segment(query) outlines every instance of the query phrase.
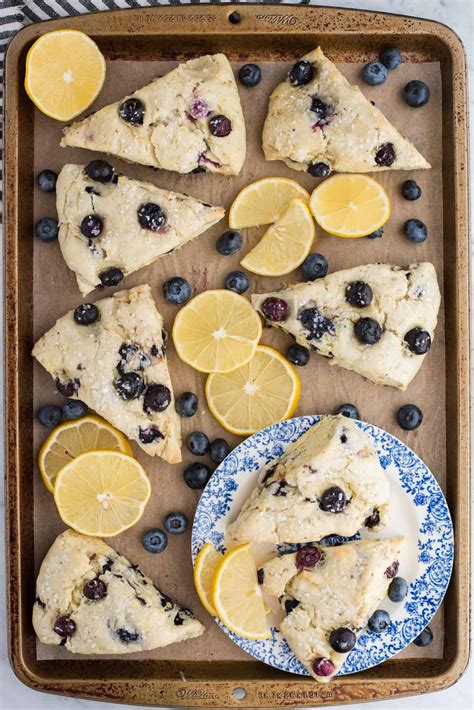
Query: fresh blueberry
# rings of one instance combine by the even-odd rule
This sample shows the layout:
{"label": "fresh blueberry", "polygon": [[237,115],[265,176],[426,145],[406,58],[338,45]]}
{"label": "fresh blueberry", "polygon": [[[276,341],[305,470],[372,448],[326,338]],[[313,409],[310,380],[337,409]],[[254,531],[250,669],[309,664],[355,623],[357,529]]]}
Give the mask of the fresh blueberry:
{"label": "fresh blueberry", "polygon": [[218,252],[222,255],[227,256],[231,255],[235,253],[241,248],[242,244],[242,237],[240,233],[236,231],[232,230],[228,230],[218,237],[216,241],[216,248]]}
{"label": "fresh blueberry", "polygon": [[87,326],[92,324],[97,321],[99,316],[99,312],[98,308],[94,304],[88,303],[83,303],[76,308],[74,312],[74,320],[77,324]]}
{"label": "fresh blueberry", "polygon": [[355,322],[354,332],[357,339],[363,344],[372,345],[378,342],[382,336],[383,330],[378,322],[371,318],[362,318]]}
{"label": "fresh blueberry", "polygon": [[230,119],[225,116],[221,114],[211,118],[208,123],[210,133],[214,136],[219,138],[228,136],[232,130],[232,125]]}
{"label": "fresh blueberry", "polygon": [[190,452],[194,455],[198,456],[202,456],[206,455],[209,451],[210,443],[209,439],[205,433],[196,431],[189,434],[186,440],[187,447]]}
{"label": "fresh blueberry", "polygon": [[199,462],[195,462],[186,467],[183,473],[184,480],[187,486],[193,489],[201,489],[205,487],[211,475],[209,467],[204,464]]}
{"label": "fresh blueberry", "polygon": [[329,638],[329,645],[338,653],[347,653],[352,650],[356,642],[357,638],[355,633],[350,628],[340,627],[331,631]]}
{"label": "fresh blueberry", "polygon": [[408,583],[404,578],[400,577],[395,577],[391,582],[388,589],[388,595],[389,599],[393,602],[401,602],[407,596],[408,590]]}
{"label": "fresh blueberry", "polygon": [[428,646],[432,643],[433,639],[433,633],[430,628],[431,627],[426,627],[415,639],[413,642],[416,646],[420,647],[424,647]]}
{"label": "fresh blueberry", "polygon": [[288,303],[282,299],[275,297],[267,297],[262,304],[261,310],[266,319],[275,322],[281,322],[287,319],[288,312]]}
{"label": "fresh blueberry", "polygon": [[368,235],[367,236],[368,239],[372,239],[381,238],[383,235],[384,229],[383,227]]}
{"label": "fresh blueberry", "polygon": [[83,401],[75,399],[70,399],[62,406],[62,420],[75,420],[83,417],[87,415],[88,411],[88,407]]}
{"label": "fresh blueberry", "polygon": [[163,290],[165,298],[168,302],[177,305],[185,304],[190,298],[192,294],[192,289],[188,281],[181,277],[172,277],[163,283]]}
{"label": "fresh blueberry", "polygon": [[188,521],[187,516],[180,512],[170,512],[166,517],[164,523],[165,528],[168,533],[174,535],[179,535],[185,532],[188,526]]}
{"label": "fresh blueberry", "polygon": [[431,346],[431,337],[428,331],[418,328],[414,328],[406,334],[404,339],[407,344],[410,351],[415,354],[419,355],[423,355],[427,353]]}
{"label": "fresh blueberry", "polygon": [[36,415],[40,423],[45,427],[49,428],[53,428],[59,424],[61,420],[62,416],[62,412],[60,407],[55,405],[46,405],[39,408]]}
{"label": "fresh blueberry", "polygon": [[406,103],[410,106],[416,108],[424,106],[430,100],[430,89],[423,81],[417,80],[411,80],[405,87],[403,93]]}
{"label": "fresh blueberry", "polygon": [[388,142],[379,146],[376,152],[375,157],[375,162],[377,166],[384,167],[390,167],[394,162],[396,158],[395,150],[393,144]]}
{"label": "fresh blueberry", "polygon": [[290,83],[294,86],[299,86],[309,84],[313,78],[314,74],[314,68],[310,62],[306,60],[300,60],[294,64],[289,73],[289,77]]}
{"label": "fresh blueberry", "polygon": [[421,243],[426,240],[428,235],[428,231],[426,226],[421,220],[417,219],[410,219],[405,222],[404,227],[404,232],[407,239],[415,243]]}
{"label": "fresh blueberry", "polygon": [[49,242],[53,241],[57,239],[59,230],[59,226],[58,221],[52,218],[42,218],[36,223],[35,228],[35,234],[37,238],[44,242]]}
{"label": "fresh blueberry", "polygon": [[309,165],[307,169],[308,173],[312,176],[318,178],[325,178],[330,174],[331,170],[330,166],[323,162],[317,162]]}
{"label": "fresh blueberry", "polygon": [[47,169],[40,172],[37,176],[36,180],[38,185],[41,190],[47,193],[54,193],[56,189],[56,185],[58,174],[51,170]]}
{"label": "fresh blueberry", "polygon": [[233,291],[239,294],[242,294],[249,289],[249,281],[247,276],[244,272],[238,271],[233,271],[228,274],[225,279],[225,288],[229,290]]}
{"label": "fresh blueberry", "polygon": [[107,161],[101,159],[97,159],[90,162],[85,168],[85,173],[91,180],[102,183],[107,183],[111,181],[115,174],[114,169]]}
{"label": "fresh blueberry", "polygon": [[149,413],[150,411],[157,412],[161,412],[167,409],[171,402],[171,392],[168,387],[162,384],[155,384],[157,383],[148,385],[145,395],[143,406],[144,412]]}
{"label": "fresh blueberry", "polygon": [[180,416],[185,418],[189,418],[195,415],[197,411],[198,405],[198,397],[193,393],[188,391],[183,393],[178,397],[176,401],[175,406],[177,412]]}
{"label": "fresh blueberry", "polygon": [[142,539],[142,543],[144,548],[147,552],[154,553],[159,553],[165,550],[168,544],[168,540],[165,532],[158,528],[154,528],[147,531],[143,534]]}
{"label": "fresh blueberry", "polygon": [[416,429],[421,425],[423,418],[422,412],[415,404],[406,404],[399,408],[396,414],[397,422],[402,429],[409,431]]}
{"label": "fresh blueberry", "polygon": [[316,253],[310,253],[305,259],[301,265],[302,274],[305,279],[312,281],[319,278],[325,277],[328,271],[328,261],[322,254]]}
{"label": "fresh blueberry", "polygon": [[372,302],[373,294],[371,287],[366,283],[362,281],[356,281],[348,284],[345,290],[345,300],[351,305],[357,308],[363,308],[368,306]]}
{"label": "fresh blueberry", "polygon": [[115,388],[120,397],[125,400],[131,400],[139,398],[143,393],[145,389],[145,384],[141,376],[138,373],[130,372],[126,373],[115,382]]}
{"label": "fresh blueberry", "polygon": [[162,208],[158,204],[151,202],[142,204],[138,209],[137,214],[138,222],[142,228],[152,231],[159,231],[165,224],[166,220],[166,216]]}
{"label": "fresh blueberry", "polygon": [[402,195],[404,199],[411,201],[417,200],[421,197],[422,193],[421,189],[415,180],[405,180],[402,185]]}
{"label": "fresh blueberry", "polygon": [[239,80],[242,85],[248,88],[254,87],[260,83],[262,75],[261,69],[258,65],[251,63],[242,66],[239,71]]}
{"label": "fresh blueberry", "polygon": [[85,237],[90,239],[99,237],[103,229],[103,222],[101,218],[97,215],[92,214],[84,217],[81,222],[80,227],[80,231]]}
{"label": "fresh blueberry", "polygon": [[376,610],[369,619],[368,624],[369,630],[375,633],[381,633],[390,625],[391,621],[390,616],[387,611],[383,610]]}
{"label": "fresh blueberry", "polygon": [[308,364],[310,357],[310,353],[308,349],[298,344],[291,344],[288,349],[286,356],[289,361],[293,364],[297,366],[305,366]]}
{"label": "fresh blueberry", "polygon": [[344,491],[339,486],[332,486],[324,491],[320,496],[319,505],[320,509],[326,512],[337,514],[342,512],[349,502]]}
{"label": "fresh blueberry", "polygon": [[400,52],[395,48],[387,46],[380,51],[379,58],[382,63],[388,70],[392,70],[397,68],[400,64],[402,60]]}
{"label": "fresh blueberry", "polygon": [[143,103],[137,98],[129,98],[122,103],[119,108],[119,116],[125,121],[133,126],[143,125],[144,120],[145,110]]}
{"label": "fresh blueberry", "polygon": [[108,287],[110,286],[114,286],[121,282],[124,278],[124,274],[122,270],[116,267],[112,267],[104,271],[99,274],[99,278],[101,282],[102,286]]}
{"label": "fresh blueberry", "polygon": [[357,408],[352,404],[348,403],[345,403],[340,405],[337,409],[335,413],[340,414],[346,417],[351,419],[355,419],[359,420],[360,418],[359,412]]}
{"label": "fresh blueberry", "polygon": [[386,66],[380,62],[376,61],[369,63],[363,68],[362,73],[362,77],[364,81],[368,84],[373,86],[381,84],[385,82],[388,76],[388,71]]}
{"label": "fresh blueberry", "polygon": [[217,438],[211,442],[210,447],[210,457],[213,462],[219,464],[225,459],[230,452],[230,446],[225,440],[221,438]]}

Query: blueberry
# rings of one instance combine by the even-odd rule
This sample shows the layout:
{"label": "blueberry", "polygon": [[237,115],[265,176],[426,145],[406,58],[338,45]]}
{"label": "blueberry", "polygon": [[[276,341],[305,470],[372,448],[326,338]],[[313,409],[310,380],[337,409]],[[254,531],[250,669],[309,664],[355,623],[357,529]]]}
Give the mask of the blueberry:
{"label": "blueberry", "polygon": [[122,270],[116,267],[112,267],[104,271],[99,274],[99,278],[101,282],[102,286],[108,287],[110,286],[114,286],[121,282],[124,278],[124,274]]}
{"label": "blueberry", "polygon": [[242,237],[240,233],[236,231],[232,230],[228,230],[218,237],[216,241],[216,248],[218,252],[222,255],[227,256],[231,255],[235,253],[241,248],[242,244]]}
{"label": "blueberry", "polygon": [[150,359],[138,344],[134,343],[122,343],[118,352],[121,358],[117,365],[117,369],[121,375],[123,374],[146,369],[150,364]]}
{"label": "blueberry", "polygon": [[51,170],[47,169],[40,172],[37,176],[36,181],[38,185],[41,190],[47,193],[53,193],[56,191],[57,173]]}
{"label": "blueberry", "polygon": [[392,70],[397,68],[402,61],[400,51],[390,46],[386,46],[380,51],[379,58],[382,63],[388,70]]}
{"label": "blueberry", "polygon": [[406,404],[399,408],[396,414],[397,422],[402,429],[409,431],[416,429],[421,425],[423,418],[422,412],[415,404]]}
{"label": "blueberry", "polygon": [[163,292],[166,300],[174,305],[180,305],[186,303],[190,298],[192,294],[192,289],[188,281],[181,277],[172,277],[163,283]]}
{"label": "blueberry", "polygon": [[229,290],[233,291],[239,294],[242,294],[249,289],[249,281],[247,276],[244,272],[238,271],[233,271],[228,274],[225,279],[225,288]]}
{"label": "blueberry", "polygon": [[46,405],[39,408],[36,414],[37,418],[41,424],[45,427],[49,428],[53,428],[59,424],[61,420],[62,416],[61,407],[54,405]]}
{"label": "blueberry", "polygon": [[146,413],[152,412],[161,412],[167,409],[171,402],[171,392],[169,388],[162,384],[158,384],[150,384],[147,389],[145,394],[143,408]]}
{"label": "blueberry", "polygon": [[309,545],[301,548],[297,551],[295,559],[295,565],[297,569],[304,569],[308,570],[314,568],[323,558],[323,554],[319,547]]}
{"label": "blueberry", "polygon": [[407,239],[415,243],[421,243],[426,240],[428,235],[428,231],[426,226],[421,220],[417,219],[410,219],[405,222],[404,227],[404,232]]}
{"label": "blueberry", "polygon": [[138,209],[137,214],[138,222],[142,228],[152,231],[157,231],[165,225],[166,221],[166,216],[162,208],[158,204],[151,202],[142,204]]}
{"label": "blueberry", "polygon": [[75,420],[83,417],[87,415],[88,411],[88,407],[83,401],[75,399],[70,399],[62,406],[62,420]]}
{"label": "blueberry", "polygon": [[59,225],[57,220],[52,218],[42,218],[36,223],[35,228],[35,234],[37,238],[44,242],[50,242],[55,240],[58,236],[59,229]]}
{"label": "blueberry", "polygon": [[56,621],[54,625],[53,630],[56,634],[65,639],[72,636],[76,630],[76,625],[73,619],[68,616],[60,616]]}
{"label": "blueberry", "polygon": [[192,489],[201,489],[205,487],[211,475],[209,467],[204,464],[198,462],[194,462],[186,467],[183,473],[185,483]]}
{"label": "blueberry", "polygon": [[308,364],[310,357],[310,353],[308,349],[298,344],[291,344],[288,349],[286,356],[289,361],[293,364],[297,366],[305,366]]}
{"label": "blueberry", "polygon": [[101,159],[97,159],[90,162],[85,168],[86,175],[92,180],[102,183],[110,182],[115,174],[114,169],[107,161]]}
{"label": "blueberry", "polygon": [[285,612],[287,615],[289,614],[296,608],[300,605],[300,601],[294,598],[286,598],[284,602],[284,606]]}
{"label": "blueberry", "polygon": [[69,398],[76,394],[80,387],[80,383],[78,379],[75,379],[67,381],[62,381],[57,377],[55,383],[58,391],[64,396]]}
{"label": "blueberry", "polygon": [[433,633],[430,628],[431,627],[426,627],[415,639],[413,642],[416,646],[420,647],[424,647],[428,646],[432,643],[433,639]]}
{"label": "blueberry", "polygon": [[404,199],[412,201],[416,200],[420,198],[422,194],[422,190],[416,182],[415,180],[405,180],[402,185],[402,195]]}
{"label": "blueberry", "polygon": [[316,121],[316,126],[323,122],[327,123],[326,119],[328,112],[328,105],[321,100],[317,97],[312,97],[312,103],[311,101],[310,111],[315,114],[314,120]]}
{"label": "blueberry", "polygon": [[213,462],[219,464],[225,459],[230,452],[230,446],[225,440],[221,438],[217,438],[211,442],[210,447],[210,457]]}
{"label": "blueberry", "polygon": [[257,580],[259,585],[261,585],[264,583],[265,573],[264,569],[263,568],[259,568],[257,571]]}
{"label": "blueberry", "polygon": [[360,419],[359,411],[353,404],[345,403],[340,405],[337,409],[335,413],[340,414],[348,418],[353,419]]}
{"label": "blueberry", "polygon": [[134,126],[143,125],[144,120],[145,110],[143,103],[137,98],[129,98],[122,103],[119,108],[119,116],[128,123]]}
{"label": "blueberry", "polygon": [[107,585],[104,581],[97,577],[84,584],[83,593],[86,598],[93,601],[101,599],[107,597]]}
{"label": "blueberry", "polygon": [[139,398],[143,393],[145,388],[145,384],[142,378],[138,373],[130,372],[131,373],[126,373],[115,382],[115,388],[120,397],[125,400],[131,400]]}
{"label": "blueberry", "polygon": [[193,393],[188,391],[181,394],[176,401],[175,406],[177,412],[180,416],[185,418],[189,418],[195,415],[197,411],[198,405],[198,397]]}
{"label": "blueberry", "polygon": [[423,355],[427,353],[431,346],[431,336],[428,332],[420,328],[414,328],[407,333],[404,339],[407,344],[410,351],[415,354],[419,355]]}
{"label": "blueberry", "polygon": [[335,667],[333,663],[330,659],[324,658],[316,658],[312,663],[312,667],[313,673],[319,677],[327,677],[332,675],[335,671]]}
{"label": "blueberry", "polygon": [[239,24],[241,20],[241,16],[239,12],[235,11],[234,11],[228,15],[228,21],[232,24]]}
{"label": "blueberry", "polygon": [[386,568],[385,572],[385,576],[389,579],[392,579],[396,577],[398,573],[400,565],[399,561],[396,559]]}
{"label": "blueberry", "polygon": [[213,136],[218,137],[226,137],[231,133],[232,129],[232,125],[230,119],[225,116],[221,114],[211,118],[208,123],[210,132]]}
{"label": "blueberry", "polygon": [[143,534],[142,538],[142,542],[144,549],[148,552],[155,553],[159,553],[165,550],[168,544],[168,540],[165,532],[158,528],[154,528],[147,531]]}
{"label": "blueberry", "polygon": [[373,294],[371,287],[366,283],[362,281],[356,281],[348,284],[345,290],[345,300],[354,307],[361,308],[367,307],[372,302]]}
{"label": "blueberry", "polygon": [[363,344],[372,345],[379,341],[383,332],[382,328],[378,322],[371,318],[361,318],[355,323],[354,330],[356,338]]}
{"label": "blueberry", "polygon": [[314,68],[310,62],[306,60],[300,60],[294,64],[292,68],[289,73],[289,77],[290,83],[294,86],[298,86],[305,85],[311,82],[313,78],[314,74]]}
{"label": "blueberry", "polygon": [[383,610],[376,610],[369,619],[368,624],[369,630],[375,633],[381,633],[390,625],[391,621],[390,616],[387,611]]}
{"label": "blueberry", "polygon": [[417,80],[411,80],[405,87],[403,93],[406,103],[410,106],[416,108],[424,106],[430,100],[430,89],[423,81]]}
{"label": "blueberry", "polygon": [[288,312],[288,303],[282,299],[275,297],[267,297],[262,304],[261,310],[265,318],[274,322],[281,322],[287,319]]}
{"label": "blueberry", "polygon": [[391,582],[388,589],[388,595],[389,599],[393,602],[401,602],[407,596],[408,590],[408,586],[407,581],[403,578],[399,577],[395,577]]}
{"label": "blueberry", "polygon": [[326,276],[328,269],[328,261],[322,254],[316,253],[310,253],[305,259],[301,265],[302,274],[305,280],[314,280]]}
{"label": "blueberry", "polygon": [[343,511],[349,502],[344,491],[339,486],[334,486],[325,490],[320,497],[319,504],[320,509],[326,512],[337,514]]}
{"label": "blueberry", "polygon": [[74,321],[78,324],[87,326],[92,324],[97,321],[99,315],[99,311],[97,307],[93,304],[89,303],[85,303],[80,305],[75,309],[74,314]]}
{"label": "blueberry", "polygon": [[319,178],[325,178],[330,174],[331,170],[330,166],[323,162],[318,162],[309,164],[307,169],[308,173],[314,177]]}
{"label": "blueberry", "polygon": [[376,527],[379,526],[380,522],[380,514],[378,509],[374,508],[370,516],[369,516],[365,519],[364,524],[369,530],[371,530]]}
{"label": "blueberry", "polygon": [[165,528],[168,533],[173,535],[177,535],[181,534],[185,532],[188,526],[188,521],[187,516],[180,512],[171,512],[166,516],[164,524]]}
{"label": "blueberry", "polygon": [[134,643],[138,642],[141,638],[139,632],[131,632],[124,628],[114,629],[114,634],[118,637],[121,642],[125,644]]}
{"label": "blueberry", "polygon": [[329,645],[338,653],[347,653],[352,650],[356,642],[357,638],[355,633],[350,628],[340,627],[331,631],[329,638]]}
{"label": "blueberry", "polygon": [[164,437],[160,430],[155,426],[152,425],[145,428],[139,427],[139,440],[144,444],[152,444],[155,440],[164,439]]}
{"label": "blueberry", "polygon": [[193,454],[197,456],[202,456],[206,455],[209,451],[210,443],[209,439],[205,433],[196,431],[189,434],[186,440],[187,447],[189,451]]}
{"label": "blueberry", "polygon": [[377,166],[384,167],[390,167],[394,162],[396,158],[395,150],[393,144],[388,142],[381,145],[378,148],[375,155],[375,162]]}
{"label": "blueberry", "polygon": [[388,76],[388,71],[386,66],[380,62],[376,61],[366,64],[362,71],[362,77],[364,81],[368,84],[373,86],[381,84],[385,82]]}
{"label": "blueberry", "polygon": [[301,311],[298,316],[298,320],[300,320],[304,328],[310,332],[307,336],[307,340],[319,340],[327,333],[334,335],[335,331],[334,323],[322,314],[316,306],[311,308],[307,308]]}
{"label": "blueberry", "polygon": [[260,83],[262,75],[260,67],[258,65],[251,63],[242,66],[239,71],[239,80],[242,85],[248,88],[254,87]]}
{"label": "blueberry", "polygon": [[93,238],[97,238],[101,233],[103,229],[103,223],[101,218],[97,215],[90,214],[84,217],[81,222],[80,226],[80,230],[83,235],[89,239]]}
{"label": "blueberry", "polygon": [[384,229],[383,227],[368,235],[367,236],[368,239],[372,239],[381,238],[383,235]]}

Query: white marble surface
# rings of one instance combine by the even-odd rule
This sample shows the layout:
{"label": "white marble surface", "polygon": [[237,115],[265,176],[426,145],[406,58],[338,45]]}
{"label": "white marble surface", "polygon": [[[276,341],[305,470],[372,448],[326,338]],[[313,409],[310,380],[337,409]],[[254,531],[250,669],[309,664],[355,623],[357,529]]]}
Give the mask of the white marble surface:
{"label": "white marble surface", "polygon": [[[384,11],[427,18],[439,21],[453,28],[463,41],[468,57],[471,104],[471,116],[474,116],[473,106],[474,86],[474,0],[327,0],[313,3],[319,5]],[[21,684],[12,673],[8,661],[6,644],[5,607],[5,589],[0,585],[0,606],[3,611],[0,617],[0,709],[5,710],[71,710],[75,708],[83,710],[93,710],[132,707],[116,704],[100,703],[48,695],[35,692]],[[473,706],[473,691],[474,679],[472,664],[461,679],[454,687],[438,693],[410,698],[380,702],[373,706],[380,710],[445,710],[450,707],[459,710],[471,710]],[[369,706],[356,704],[349,706],[354,710],[361,709]],[[474,138],[471,131],[471,152],[474,145]],[[0,559],[1,570],[5,563]],[[471,180],[473,183],[473,172],[471,167]],[[0,502],[3,511],[3,495]],[[1,557],[5,553],[1,545]],[[473,155],[470,164],[474,165]],[[3,464],[3,451],[1,455]]]}

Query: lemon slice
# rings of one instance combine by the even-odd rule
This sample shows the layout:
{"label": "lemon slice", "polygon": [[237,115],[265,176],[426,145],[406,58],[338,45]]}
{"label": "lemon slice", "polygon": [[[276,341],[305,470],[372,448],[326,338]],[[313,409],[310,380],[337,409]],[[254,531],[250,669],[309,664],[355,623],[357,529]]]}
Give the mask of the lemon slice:
{"label": "lemon slice", "polygon": [[309,253],[315,237],[315,224],[311,213],[306,203],[298,198],[294,198],[289,204],[287,208],[279,218],[265,233],[260,241],[240,262],[242,267],[256,274],[271,276],[278,276],[290,273],[302,263]]}
{"label": "lemon slice", "polygon": [[242,638],[255,639],[265,639],[271,636],[266,620],[266,614],[262,594],[257,578],[257,571],[255,562],[250,552],[250,544],[244,544],[229,551],[222,559],[218,566],[213,579],[212,588],[212,594],[213,602],[219,618],[225,626]]}
{"label": "lemon slice", "polygon": [[41,447],[38,458],[39,467],[45,486],[53,493],[55,479],[60,470],[73,459],[86,451],[95,450],[115,450],[131,455],[132,451],[129,443],[125,436],[103,420],[93,415],[89,415],[76,420],[66,421],[55,428],[49,435]]}
{"label": "lemon slice", "polygon": [[57,476],[54,491],[54,499],[60,515],[64,523],[78,532],[87,535],[103,537],[115,536],[131,527],[141,518],[151,493],[150,481],[141,465],[132,457],[116,451],[90,451],[80,455],[64,467]]}
{"label": "lemon slice", "polygon": [[173,340],[179,357],[185,362],[201,372],[228,372],[246,363],[253,355],[261,335],[262,328],[260,319],[248,301],[242,296],[227,289],[206,291],[196,296],[183,307],[176,316],[172,332]]}
{"label": "lemon slice", "polygon": [[223,558],[222,554],[216,551],[214,547],[211,543],[206,543],[202,548],[196,557],[194,571],[194,582],[196,590],[201,601],[206,610],[214,616],[218,616],[212,601],[212,581],[218,565]]}
{"label": "lemon slice", "polygon": [[294,180],[278,177],[270,177],[258,180],[250,184],[241,190],[235,199],[229,211],[229,227],[235,229],[258,226],[275,222],[287,208],[292,199],[296,197],[308,203],[310,194]]}
{"label": "lemon slice", "polygon": [[346,238],[367,236],[384,225],[390,217],[390,204],[388,196],[382,186],[375,180],[365,175],[352,175],[340,174],[323,181],[313,192],[310,201],[310,207],[316,221],[322,229],[332,235]]}
{"label": "lemon slice", "polygon": [[300,397],[300,383],[298,375],[292,365],[278,351],[266,346],[258,346],[254,356],[248,363],[229,373],[210,374],[206,383],[205,392],[209,409],[218,422],[228,431],[237,435],[246,436],[289,417],[294,413]]}
{"label": "lemon slice", "polygon": [[76,30],[60,30],[44,34],[31,46],[26,59],[25,90],[38,109],[50,117],[60,121],[67,121],[75,117],[89,107],[98,95],[104,83],[106,72],[105,60],[97,45],[88,35]]}

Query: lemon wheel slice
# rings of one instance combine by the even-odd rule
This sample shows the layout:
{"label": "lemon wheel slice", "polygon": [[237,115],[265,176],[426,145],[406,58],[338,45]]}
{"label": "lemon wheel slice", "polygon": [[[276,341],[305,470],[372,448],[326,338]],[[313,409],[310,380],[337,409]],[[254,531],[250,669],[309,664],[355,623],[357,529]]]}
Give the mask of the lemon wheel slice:
{"label": "lemon wheel slice", "polygon": [[141,518],[151,493],[150,481],[141,465],[132,457],[116,451],[90,451],[80,455],[62,468],[56,479],[54,494],[54,499],[60,515],[64,523],[78,532],[87,535],[103,537],[115,536],[131,527]]}
{"label": "lemon wheel slice", "polygon": [[50,117],[60,121],[67,121],[75,117],[88,108],[98,95],[104,83],[106,72],[105,60],[97,45],[88,35],[76,30],[60,30],[44,34],[34,43],[27,54],[26,63],[25,86],[26,92],[37,108]]}
{"label": "lemon wheel slice", "polygon": [[131,455],[132,451],[131,447],[125,436],[99,417],[93,415],[89,415],[77,420],[67,421],[61,424],[51,432],[41,447],[38,458],[38,462],[43,481],[49,491],[53,493],[55,479],[61,469],[73,459],[86,451],[95,450],[116,450]]}
{"label": "lemon wheel slice", "polygon": [[258,346],[252,359],[246,364],[230,373],[210,374],[206,383],[205,392],[209,409],[218,422],[228,431],[237,435],[246,436],[289,417],[294,413],[300,397],[300,383],[298,375],[292,365],[278,351],[266,346]]}
{"label": "lemon wheel slice", "polygon": [[287,208],[293,198],[299,198],[306,202],[309,202],[309,193],[295,181],[287,178],[277,177],[271,177],[258,180],[248,185],[241,190],[235,199],[229,211],[229,227],[235,229],[257,226],[274,223]]}
{"label": "lemon wheel slice", "polygon": [[253,355],[261,335],[262,328],[260,319],[246,298],[232,291],[223,289],[206,291],[196,296],[183,307],[176,316],[172,332],[173,341],[179,356],[183,361],[202,372],[228,372],[246,363]]}
{"label": "lemon wheel slice", "polygon": [[266,639],[271,635],[265,618],[266,614],[262,594],[257,578],[257,571],[255,562],[250,552],[250,544],[244,544],[231,550],[223,557],[216,570],[212,585],[212,592],[213,602],[219,618],[225,626],[240,637],[250,639]]}
{"label": "lemon wheel slice", "polygon": [[202,548],[196,557],[194,571],[194,582],[196,590],[201,601],[206,610],[214,616],[218,616],[212,601],[212,582],[217,567],[223,558],[222,554],[215,550],[214,546],[210,543],[206,543]]}
{"label": "lemon wheel slice", "polygon": [[340,174],[323,181],[313,192],[310,201],[310,207],[316,221],[322,229],[334,236],[349,238],[366,236],[377,230],[385,224],[390,216],[390,204],[388,196],[382,186],[375,180],[365,175],[352,175]]}
{"label": "lemon wheel slice", "polygon": [[315,236],[315,224],[311,213],[306,203],[298,198],[294,198],[280,217],[265,233],[260,241],[240,262],[242,267],[256,274],[271,276],[281,276],[289,273],[298,267],[304,260],[310,252]]}

